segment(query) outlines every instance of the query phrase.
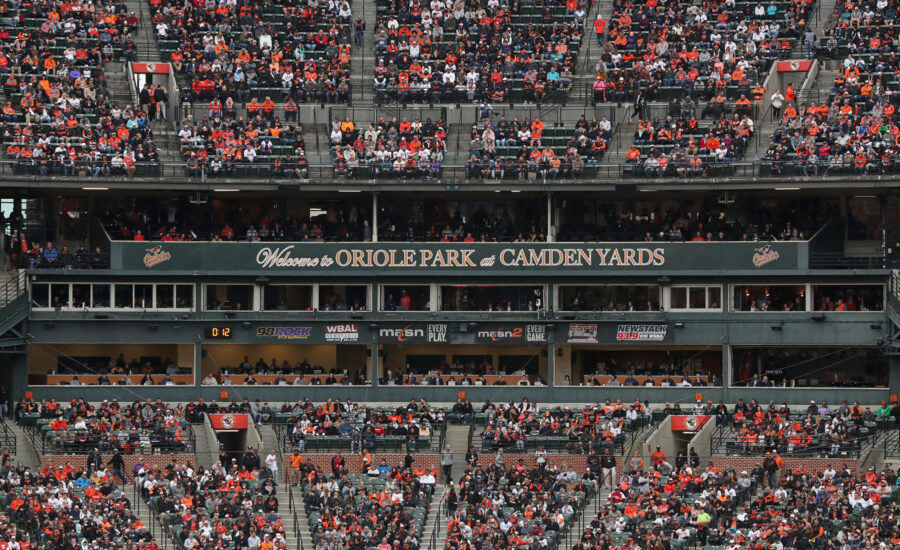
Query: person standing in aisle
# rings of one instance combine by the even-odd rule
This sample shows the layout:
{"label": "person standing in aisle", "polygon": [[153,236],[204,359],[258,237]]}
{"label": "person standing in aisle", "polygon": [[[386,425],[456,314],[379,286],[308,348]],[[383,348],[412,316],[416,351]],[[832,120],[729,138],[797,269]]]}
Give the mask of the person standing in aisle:
{"label": "person standing in aisle", "polygon": [[266,465],[269,470],[271,476],[276,485],[278,484],[278,468],[277,457],[274,450],[270,450],[265,460]]}
{"label": "person standing in aisle", "polygon": [[449,444],[447,444],[441,454],[440,459],[445,483],[449,483],[451,480],[451,475],[454,458],[453,453]]}

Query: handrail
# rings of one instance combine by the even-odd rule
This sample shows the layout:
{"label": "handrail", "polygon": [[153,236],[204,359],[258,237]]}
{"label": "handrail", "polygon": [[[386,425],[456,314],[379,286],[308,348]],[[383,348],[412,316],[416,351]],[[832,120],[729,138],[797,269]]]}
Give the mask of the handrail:
{"label": "handrail", "polygon": [[4,418],[0,417],[0,445],[2,449],[12,455],[15,455],[17,451],[17,442],[15,433],[8,426]]}
{"label": "handrail", "polygon": [[0,287],[0,307],[7,305],[13,301],[26,291],[27,285],[26,275],[24,270],[19,270],[14,277],[12,277],[3,283],[2,287]]}
{"label": "handrail", "polygon": [[[54,185],[82,187],[88,182],[98,190],[108,189],[110,185],[133,188],[136,183],[175,185],[189,184],[202,186],[209,191],[248,189],[257,187],[301,183],[334,183],[337,179],[345,185],[372,186],[379,184],[433,185],[437,190],[449,186],[495,184],[507,185],[513,188],[556,185],[589,185],[604,182],[612,184],[670,184],[674,182],[732,185],[750,181],[758,185],[771,185],[780,188],[801,184],[821,185],[823,181],[841,182],[845,186],[860,180],[870,185],[874,178],[881,182],[900,180],[900,174],[884,173],[854,173],[852,164],[846,163],[837,166],[819,164],[817,176],[810,169],[805,176],[794,168],[803,166],[792,161],[740,160],[730,162],[704,161],[705,175],[693,176],[647,176],[642,169],[645,165],[630,163],[584,163],[582,175],[570,177],[538,177],[534,179],[519,179],[510,177],[495,179],[482,177],[480,168],[476,171],[466,164],[443,164],[433,177],[422,179],[422,173],[406,176],[393,173],[379,173],[374,165],[361,164],[354,175],[337,174],[333,165],[316,163],[305,166],[299,177],[295,170],[285,171],[281,177],[273,176],[273,164],[262,162],[235,164],[232,174],[188,175],[186,163],[180,161],[138,162],[134,176],[127,177],[123,174],[97,177],[48,173],[41,176],[36,165],[30,161],[0,160],[0,178],[13,181],[31,182],[50,187]],[[782,174],[771,171],[776,164]],[[571,168],[570,164],[563,164],[560,168]]]}

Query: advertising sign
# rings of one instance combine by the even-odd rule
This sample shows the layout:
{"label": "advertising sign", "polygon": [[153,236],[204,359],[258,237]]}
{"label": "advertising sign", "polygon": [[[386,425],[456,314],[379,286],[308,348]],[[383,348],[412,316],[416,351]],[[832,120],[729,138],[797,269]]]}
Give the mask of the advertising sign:
{"label": "advertising sign", "polygon": [[296,275],[301,274],[354,274],[370,276],[374,274],[453,274],[474,275],[497,274],[558,273],[593,275],[626,271],[670,272],[680,270],[796,269],[805,267],[809,243],[800,241],[771,243],[762,247],[757,243],[736,242],[720,243],[606,243],[594,246],[569,243],[365,243],[169,242],[162,243],[115,241],[111,244],[111,266],[114,270],[216,272]]}
{"label": "advertising sign", "polygon": [[545,324],[529,323],[514,323],[479,323],[475,335],[475,343],[482,344],[542,344],[547,342],[546,329]]}
{"label": "advertising sign", "polygon": [[378,328],[378,342],[385,344],[415,345],[424,344],[448,344],[448,323],[440,323],[411,322],[413,323],[381,323]]}

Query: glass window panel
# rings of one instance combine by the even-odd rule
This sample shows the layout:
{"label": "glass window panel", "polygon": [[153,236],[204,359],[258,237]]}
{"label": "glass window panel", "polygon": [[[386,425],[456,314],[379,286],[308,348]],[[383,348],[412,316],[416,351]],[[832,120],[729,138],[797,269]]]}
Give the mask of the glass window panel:
{"label": "glass window panel", "polygon": [[691,287],[689,291],[690,296],[689,309],[706,309],[706,287]]}
{"label": "glass window panel", "polygon": [[132,284],[124,284],[118,283],[114,285],[115,298],[114,307],[117,308],[133,308],[133,293],[134,289]]}
{"label": "glass window panel", "polygon": [[93,308],[109,308],[111,303],[110,300],[110,284],[93,284],[92,288]]}
{"label": "glass window panel", "polygon": [[176,290],[176,307],[180,309],[191,309],[194,307],[193,296],[193,285],[177,285]]}
{"label": "glass window panel", "polygon": [[51,284],[51,307],[68,307],[69,303],[69,298],[70,286],[67,282],[62,284]]}
{"label": "glass window panel", "polygon": [[91,307],[91,284],[72,284],[72,307],[77,308],[87,308]]}
{"label": "glass window panel", "polygon": [[136,308],[153,308],[153,285],[145,284],[138,284],[134,286],[134,303]]}
{"label": "glass window panel", "polygon": [[168,284],[158,284],[156,287],[156,303],[155,307],[161,309],[169,309],[174,307],[174,285]]}
{"label": "glass window panel", "polygon": [[687,309],[687,295],[688,289],[684,287],[673,287],[671,290],[671,300],[672,302],[671,307],[674,309]]}
{"label": "glass window panel", "polygon": [[50,301],[49,297],[50,293],[50,285],[45,283],[37,283],[32,285],[32,301],[33,307],[40,308],[44,308],[49,307]]}

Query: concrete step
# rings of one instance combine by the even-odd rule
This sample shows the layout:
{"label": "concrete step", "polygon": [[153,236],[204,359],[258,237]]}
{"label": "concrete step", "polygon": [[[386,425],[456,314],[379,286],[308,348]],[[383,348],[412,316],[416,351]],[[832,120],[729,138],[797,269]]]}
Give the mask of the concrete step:
{"label": "concrete step", "polygon": [[30,468],[34,471],[39,470],[43,464],[43,458],[40,453],[34,446],[31,439],[22,427],[12,421],[9,421],[5,423],[16,438],[16,452],[14,453],[15,463],[21,461],[25,466]]}

